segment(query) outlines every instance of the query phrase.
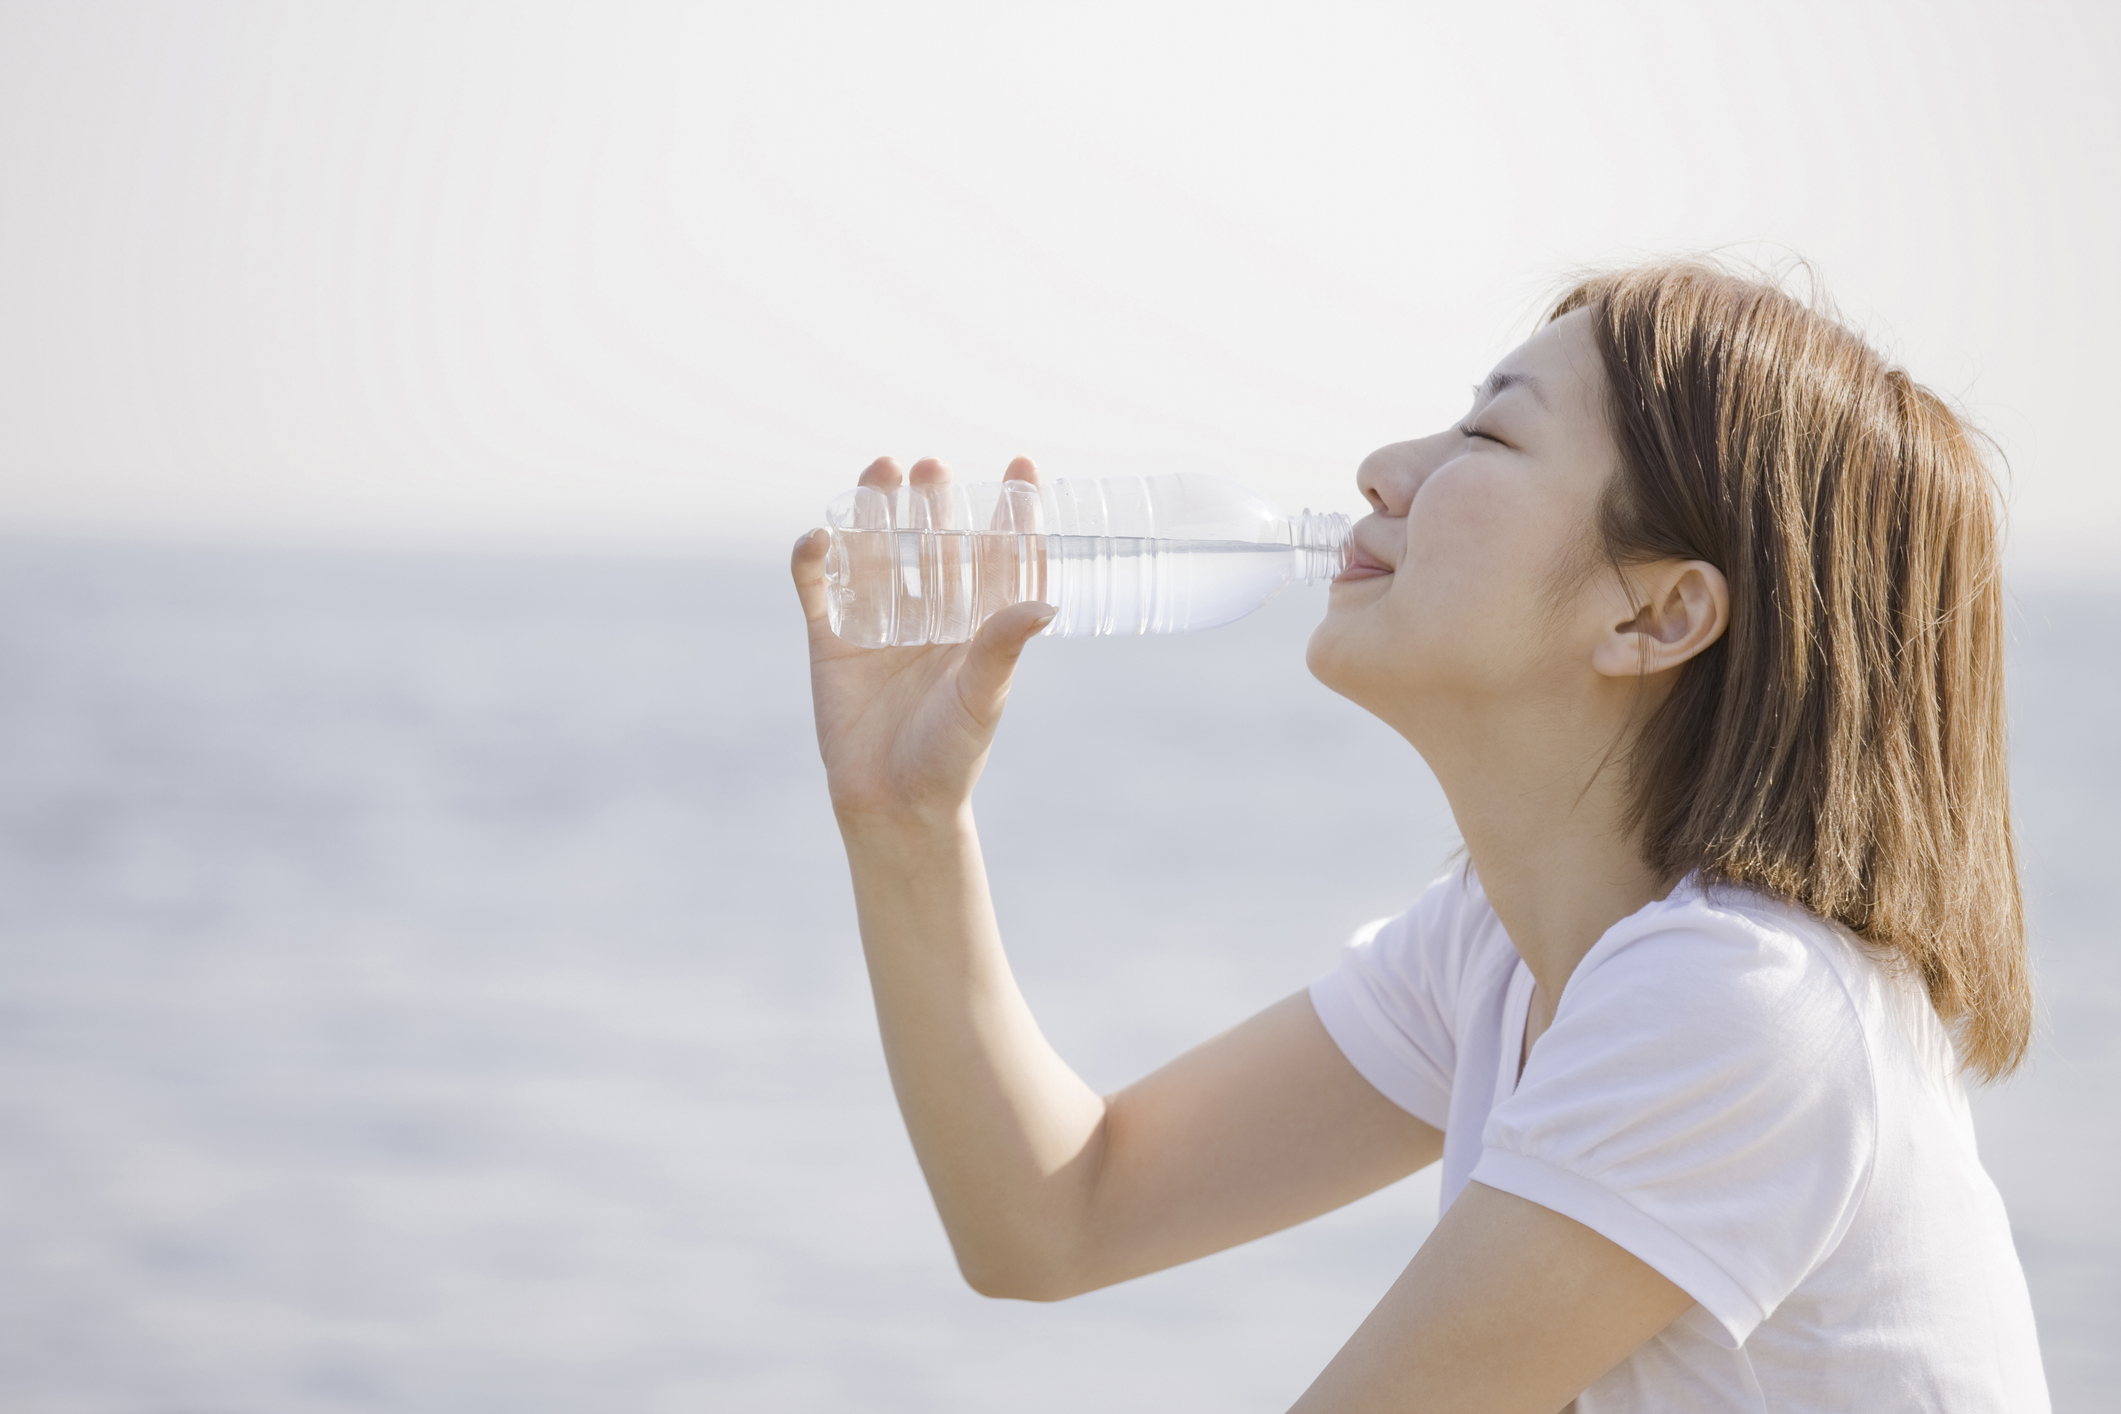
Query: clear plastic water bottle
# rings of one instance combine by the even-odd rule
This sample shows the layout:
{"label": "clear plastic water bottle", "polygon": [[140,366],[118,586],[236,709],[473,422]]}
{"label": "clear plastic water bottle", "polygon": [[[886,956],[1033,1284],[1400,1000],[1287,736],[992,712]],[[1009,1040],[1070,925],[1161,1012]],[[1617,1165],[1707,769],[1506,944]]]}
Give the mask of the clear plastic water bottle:
{"label": "clear plastic water bottle", "polygon": [[1143,477],[900,487],[891,492],[860,486],[836,499],[827,511],[829,623],[849,643],[869,647],[967,642],[990,615],[1012,603],[1043,600],[1059,610],[1044,633],[1061,637],[1186,632],[1229,623],[1265,603],[1290,580],[1328,581],[1345,565],[1351,523],[1344,514],[1303,512],[1290,518],[1230,481],[1198,473]]}

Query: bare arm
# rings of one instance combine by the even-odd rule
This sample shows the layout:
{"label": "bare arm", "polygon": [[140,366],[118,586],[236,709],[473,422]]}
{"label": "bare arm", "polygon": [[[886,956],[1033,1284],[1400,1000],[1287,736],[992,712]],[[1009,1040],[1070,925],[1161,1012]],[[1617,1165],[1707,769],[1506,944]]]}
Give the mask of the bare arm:
{"label": "bare arm", "polygon": [[[911,1138],[966,1279],[985,1293],[1050,1300],[1158,1269],[1274,1231],[1354,1199],[1435,1159],[1442,1135],[1384,1100],[1343,1059],[1302,995],[1290,998],[1106,1100],[1082,1083],[1045,1041],[1010,973],[996,925],[969,804],[1024,643],[1043,623],[1040,605],[1002,609],[969,645],[861,651],[838,641],[825,624],[822,535],[798,543],[792,567],[808,620],[819,737],[848,856],[886,1057]],[[899,469],[882,460],[863,474],[870,485],[895,486]],[[938,463],[915,466],[915,482],[946,479]],[[1009,475],[1032,479],[1029,463],[1016,463]]]}
{"label": "bare arm", "polygon": [[1456,1200],[1394,1286],[1294,1407],[1291,1414],[1373,1414],[1411,1410],[1435,1414],[1552,1414],[1694,1304],[1685,1292],[1636,1257],[1587,1227],[1521,1198],[1472,1182]]}

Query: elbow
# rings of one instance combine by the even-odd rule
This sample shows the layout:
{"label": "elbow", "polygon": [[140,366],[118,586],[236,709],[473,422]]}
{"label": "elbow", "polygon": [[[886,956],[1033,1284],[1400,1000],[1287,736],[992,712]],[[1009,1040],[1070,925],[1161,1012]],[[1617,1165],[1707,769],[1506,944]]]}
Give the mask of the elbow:
{"label": "elbow", "polygon": [[986,1202],[977,1206],[937,1204],[961,1275],[972,1291],[992,1299],[1046,1303],[1059,1302],[1112,1283],[1127,1274],[1113,1271],[1113,1251],[1104,1234],[1096,1199],[1096,1164],[1102,1160],[1105,1126],[1100,1122],[1073,1156],[1037,1190],[1012,1203]]}
{"label": "elbow", "polygon": [[991,1299],[1046,1303],[1058,1302],[1094,1289],[1095,1283],[1080,1281],[1054,1263],[1029,1260],[1000,1258],[993,1254],[972,1254],[961,1250],[956,1253],[959,1271],[968,1286],[979,1295]]}

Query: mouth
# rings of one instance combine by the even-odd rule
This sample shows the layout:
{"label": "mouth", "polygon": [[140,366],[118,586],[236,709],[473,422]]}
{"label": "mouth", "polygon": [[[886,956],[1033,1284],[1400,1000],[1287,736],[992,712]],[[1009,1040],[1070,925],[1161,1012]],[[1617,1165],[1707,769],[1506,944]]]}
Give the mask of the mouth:
{"label": "mouth", "polygon": [[1333,583],[1342,583],[1388,576],[1393,573],[1392,568],[1382,563],[1363,549],[1359,542],[1351,542],[1345,567],[1334,578]]}

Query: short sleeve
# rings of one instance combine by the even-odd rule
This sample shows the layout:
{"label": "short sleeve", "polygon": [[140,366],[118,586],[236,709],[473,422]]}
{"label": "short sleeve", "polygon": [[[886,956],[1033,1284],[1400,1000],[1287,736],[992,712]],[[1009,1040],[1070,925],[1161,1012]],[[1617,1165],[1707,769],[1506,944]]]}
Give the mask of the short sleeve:
{"label": "short sleeve", "polygon": [[1764,926],[1757,920],[1699,901],[1661,914],[1644,932],[1603,938],[1569,979],[1552,1026],[1536,1043],[1517,1088],[1491,1112],[1472,1180],[1540,1204],[1595,1229],[1682,1287],[1714,1320],[1703,1333],[1734,1349],[1832,1251],[1849,1228],[1867,1185],[1877,1144],[1877,1092],[1862,1023],[1833,957],[1836,939]]}
{"label": "short sleeve", "polygon": [[1345,947],[1338,966],[1311,986],[1311,998],[1320,1020],[1346,1058],[1371,1085],[1400,1108],[1440,1130],[1446,1126],[1457,1059],[1457,1001],[1471,957],[1480,942],[1478,923],[1493,917],[1475,883],[1464,870],[1455,870],[1431,886],[1407,914],[1368,925]]}

